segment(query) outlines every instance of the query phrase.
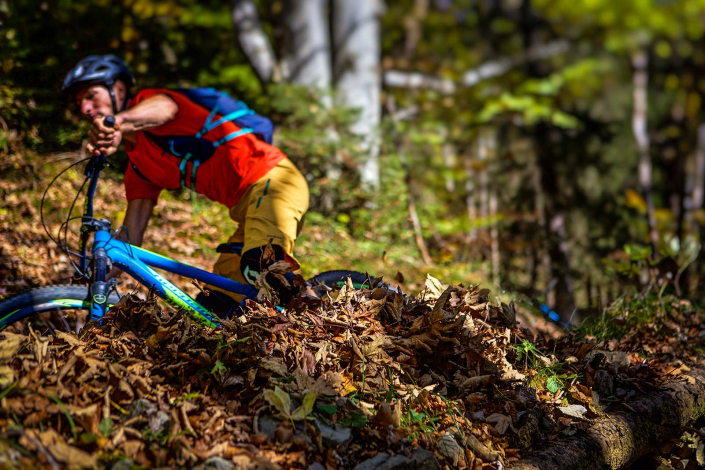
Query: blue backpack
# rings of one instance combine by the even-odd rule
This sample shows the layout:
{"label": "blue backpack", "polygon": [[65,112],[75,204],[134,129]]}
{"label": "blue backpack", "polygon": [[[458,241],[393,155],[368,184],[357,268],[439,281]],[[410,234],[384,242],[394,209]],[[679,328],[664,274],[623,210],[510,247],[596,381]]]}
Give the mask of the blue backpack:
{"label": "blue backpack", "polygon": [[[272,144],[273,124],[271,120],[254,112],[243,102],[235,99],[226,93],[212,88],[175,89],[190,100],[210,111],[201,130],[193,136],[162,136],[144,132],[162,150],[182,159],[179,166],[181,187],[186,187],[186,167],[188,160],[193,162],[190,181],[190,189],[195,190],[196,175],[198,166],[206,162],[213,154],[218,147],[235,138],[244,134],[253,133],[259,139],[267,143]],[[209,132],[224,123],[233,121],[241,129],[214,141],[203,138]],[[139,171],[134,163],[130,162],[137,175],[144,179],[150,181],[143,173]],[[223,116],[214,121],[216,114]]]}

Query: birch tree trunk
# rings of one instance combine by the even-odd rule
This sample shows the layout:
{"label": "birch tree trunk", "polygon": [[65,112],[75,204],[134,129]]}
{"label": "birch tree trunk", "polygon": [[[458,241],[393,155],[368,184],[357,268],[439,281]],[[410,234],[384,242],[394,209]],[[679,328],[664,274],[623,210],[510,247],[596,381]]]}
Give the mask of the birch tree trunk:
{"label": "birch tree trunk", "polygon": [[381,117],[380,97],[381,93],[380,62],[381,49],[380,42],[380,5],[378,0],[333,0],[333,15],[334,73],[336,90],[336,100],[339,104],[361,110],[357,120],[351,127],[352,132],[363,137],[363,148],[366,158],[361,170],[361,182],[369,189],[376,190],[379,186],[379,165],[378,161],[379,147],[378,129]]}
{"label": "birch tree trunk", "polygon": [[453,177],[454,155],[454,148],[452,144],[445,142],[442,147],[442,152],[445,170],[446,170],[445,179],[445,188],[448,193],[453,193],[455,190],[455,182]]}
{"label": "birch tree trunk", "polygon": [[472,258],[476,256],[478,236],[477,231],[477,216],[476,199],[475,172],[473,169],[473,152],[466,152],[464,159],[465,181],[465,194],[467,213],[469,224],[468,232],[466,239],[466,243]]}
{"label": "birch tree trunk", "polygon": [[260,23],[256,7],[251,0],[231,0],[231,12],[232,20],[239,44],[262,84],[266,84],[275,79],[279,79],[276,75],[277,61],[269,39]]}
{"label": "birch tree trunk", "polygon": [[479,130],[478,141],[478,148],[477,152],[479,164],[479,173],[478,177],[479,183],[479,218],[482,228],[479,229],[480,241],[483,245],[486,260],[491,258],[491,240],[490,243],[490,253],[487,252],[485,243],[491,239],[488,224],[490,219],[489,174],[489,167],[496,150],[496,129],[489,127],[485,127]]}
{"label": "birch tree trunk", "polygon": [[649,238],[655,256],[658,245],[658,234],[656,228],[655,212],[652,191],[652,168],[649,151],[650,144],[647,129],[647,119],[648,105],[647,96],[648,74],[647,70],[648,62],[648,55],[642,48],[632,53],[632,64],[634,68],[633,83],[633,106],[632,127],[639,153],[638,172],[638,178],[641,191],[646,202],[649,233]]}
{"label": "birch tree trunk", "polygon": [[[292,83],[304,85],[323,90],[330,89],[332,81],[332,65],[329,34],[328,9],[328,0],[286,0],[285,19],[284,24],[287,32],[286,55],[282,64],[282,73],[285,79]],[[329,99],[324,99],[324,104],[331,105]]]}

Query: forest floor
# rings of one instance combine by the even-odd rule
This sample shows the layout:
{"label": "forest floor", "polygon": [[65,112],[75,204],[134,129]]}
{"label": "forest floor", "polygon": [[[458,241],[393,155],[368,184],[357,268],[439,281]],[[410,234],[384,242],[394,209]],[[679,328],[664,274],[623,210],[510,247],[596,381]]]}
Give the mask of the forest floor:
{"label": "forest floor", "polygon": [[[347,287],[319,299],[301,298],[281,313],[266,303],[252,303],[244,314],[216,330],[200,327],[181,314],[167,309],[139,288],[113,308],[103,325],[89,324],[79,335],[61,334],[42,336],[21,326],[0,334],[0,465],[5,468],[297,468],[529,468],[526,459],[556,445],[568,445],[617,416],[641,415],[644,398],[671,389],[694,396],[692,403],[672,406],[679,416],[658,415],[668,428],[655,430],[652,451],[659,449],[665,454],[636,462],[635,468],[694,468],[705,463],[705,444],[692,421],[704,413],[705,393],[699,394],[705,332],[704,317],[687,302],[651,291],[623,296],[592,323],[563,334],[543,321],[522,313],[482,286],[472,273],[452,272],[452,267],[417,267],[407,248],[387,247],[384,258],[373,238],[353,241],[342,228],[313,217],[298,247],[307,276],[329,269],[361,269],[404,282],[405,296],[380,284],[357,290]],[[0,164],[3,182],[0,210],[0,297],[31,287],[71,280],[69,260],[52,245],[39,222],[39,200],[49,178],[76,157],[71,153],[33,161],[10,156]],[[212,264],[217,244],[235,228],[226,212],[203,202],[196,204],[166,194],[147,235],[147,248],[207,269]],[[56,230],[75,195],[79,172],[68,172],[49,195],[46,221]],[[116,222],[122,219],[123,191],[119,176],[109,175],[100,184],[95,211]],[[616,467],[628,464],[645,452],[637,444],[620,442],[625,454],[610,461]],[[198,288],[184,281],[179,285],[192,295]],[[431,271],[452,286],[427,275]],[[123,293],[135,287],[124,281]]]}

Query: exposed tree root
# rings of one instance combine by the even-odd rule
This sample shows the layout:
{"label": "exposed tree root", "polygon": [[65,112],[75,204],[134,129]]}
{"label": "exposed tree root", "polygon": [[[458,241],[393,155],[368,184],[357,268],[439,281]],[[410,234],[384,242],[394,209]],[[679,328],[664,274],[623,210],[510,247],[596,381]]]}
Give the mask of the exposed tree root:
{"label": "exposed tree root", "polygon": [[657,450],[670,438],[677,437],[682,431],[682,427],[705,415],[705,369],[694,369],[663,385],[658,389],[628,403],[622,410],[609,413],[604,417],[597,419],[592,427],[569,438],[561,439],[552,444],[548,448],[529,454],[510,468],[517,470],[540,470],[595,469],[602,468],[619,469],[633,462],[641,456]]}

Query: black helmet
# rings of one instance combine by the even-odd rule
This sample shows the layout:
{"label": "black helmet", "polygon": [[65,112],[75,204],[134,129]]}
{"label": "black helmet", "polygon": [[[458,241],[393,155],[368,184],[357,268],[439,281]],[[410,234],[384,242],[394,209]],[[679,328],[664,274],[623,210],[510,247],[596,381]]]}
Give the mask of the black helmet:
{"label": "black helmet", "polygon": [[[107,87],[111,97],[115,113],[119,112],[112,87],[117,79],[122,80],[128,88],[134,85],[134,80],[129,70],[123,61],[112,53],[106,55],[91,55],[81,60],[65,77],[62,88],[62,92],[68,95],[74,94],[79,87],[99,84],[103,84]],[[126,96],[125,102],[121,105],[123,110],[129,98]]]}

